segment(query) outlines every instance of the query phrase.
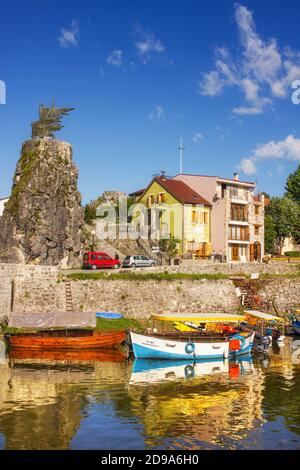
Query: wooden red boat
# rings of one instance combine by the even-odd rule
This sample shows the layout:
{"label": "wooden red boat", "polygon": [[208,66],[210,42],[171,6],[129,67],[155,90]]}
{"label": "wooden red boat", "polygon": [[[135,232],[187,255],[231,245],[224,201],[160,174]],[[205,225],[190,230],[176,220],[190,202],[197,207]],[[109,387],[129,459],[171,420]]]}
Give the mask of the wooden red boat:
{"label": "wooden red boat", "polygon": [[125,341],[125,331],[119,331],[101,332],[90,330],[84,330],[74,329],[72,330],[46,330],[33,333],[9,333],[5,334],[5,339],[8,343],[10,347],[19,348],[53,350],[91,350],[116,347]]}
{"label": "wooden red boat", "polygon": [[9,352],[9,359],[52,361],[59,362],[103,362],[120,363],[125,362],[126,356],[123,352],[117,349],[103,350],[46,350],[22,348],[11,348]]}

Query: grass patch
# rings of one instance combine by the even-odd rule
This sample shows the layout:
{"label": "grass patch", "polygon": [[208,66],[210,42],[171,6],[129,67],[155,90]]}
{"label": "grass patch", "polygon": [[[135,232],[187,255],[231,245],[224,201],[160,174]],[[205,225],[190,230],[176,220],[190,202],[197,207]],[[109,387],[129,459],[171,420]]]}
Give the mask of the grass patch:
{"label": "grass patch", "polygon": [[111,331],[126,330],[127,328],[131,328],[137,330],[135,331],[141,332],[143,331],[146,325],[145,324],[145,320],[142,324],[142,322],[135,319],[125,318],[118,319],[112,320],[97,318],[96,329],[96,330],[105,331]]}
{"label": "grass patch", "polygon": [[171,273],[164,272],[162,273],[137,273],[133,272],[127,273],[114,273],[110,274],[102,272],[90,272],[88,273],[78,273],[68,274],[66,277],[73,280],[121,280],[144,281],[154,280],[157,281],[172,281],[188,279],[191,280],[200,280],[205,279],[212,280],[227,279],[231,277],[230,275],[222,274],[203,274]]}

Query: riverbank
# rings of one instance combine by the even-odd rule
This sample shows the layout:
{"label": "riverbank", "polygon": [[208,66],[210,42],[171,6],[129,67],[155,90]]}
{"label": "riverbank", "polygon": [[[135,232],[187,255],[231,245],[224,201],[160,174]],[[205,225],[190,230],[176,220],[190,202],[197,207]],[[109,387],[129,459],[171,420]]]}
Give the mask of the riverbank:
{"label": "riverbank", "polygon": [[146,319],[155,313],[184,313],[218,312],[231,313],[240,311],[241,305],[234,282],[235,277],[249,278],[251,272],[260,272],[259,279],[253,282],[259,296],[271,305],[275,304],[280,314],[292,314],[300,303],[300,283],[299,266],[286,264],[276,266],[250,263],[245,266],[241,262],[233,266],[219,263],[201,263],[189,266],[146,269],[131,271],[116,271],[76,273],[66,275],[55,267],[0,264],[0,319],[8,318],[10,325],[18,326],[18,322],[22,325],[22,318],[36,323],[41,316],[48,326],[96,326],[93,322],[96,311],[116,311],[122,313],[129,318]]}

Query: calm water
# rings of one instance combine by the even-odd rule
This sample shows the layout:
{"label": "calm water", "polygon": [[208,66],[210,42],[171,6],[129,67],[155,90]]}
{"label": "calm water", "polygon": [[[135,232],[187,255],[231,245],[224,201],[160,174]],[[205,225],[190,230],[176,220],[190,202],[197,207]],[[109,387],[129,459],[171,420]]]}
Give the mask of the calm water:
{"label": "calm water", "polygon": [[49,354],[45,357],[6,357],[4,344],[0,342],[0,449],[300,449],[300,341],[287,338],[285,346],[269,351],[268,355],[259,355],[236,362],[207,362],[198,364],[138,361],[126,363],[120,354],[101,354],[96,357],[63,357]]}

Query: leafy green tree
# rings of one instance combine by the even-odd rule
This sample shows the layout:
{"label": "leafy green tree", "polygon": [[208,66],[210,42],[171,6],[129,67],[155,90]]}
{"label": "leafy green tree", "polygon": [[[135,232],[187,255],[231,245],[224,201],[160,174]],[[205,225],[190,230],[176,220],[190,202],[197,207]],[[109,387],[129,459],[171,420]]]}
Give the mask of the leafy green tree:
{"label": "leafy green tree", "polygon": [[295,172],[290,174],[287,180],[285,188],[286,190],[286,196],[290,198],[294,201],[300,206],[300,164]]}
{"label": "leafy green tree", "polygon": [[168,254],[170,258],[172,258],[176,255],[177,251],[177,247],[178,241],[174,236],[172,236],[168,239],[161,239],[159,242],[159,246],[161,250],[162,251]]}
{"label": "leafy green tree", "polygon": [[271,215],[267,214],[266,216],[265,214],[265,222],[264,220],[265,228],[265,253],[270,254],[268,253],[273,254],[275,253],[276,239],[276,234],[275,223]]}
{"label": "leafy green tree", "polygon": [[281,197],[275,197],[270,199],[270,203],[265,208],[266,217],[269,216],[273,219],[272,230],[275,230],[276,236],[275,240],[276,252],[282,254],[283,245],[286,238],[291,238],[298,239],[300,236],[300,206],[293,200],[287,197],[279,198]]}
{"label": "leafy green tree", "polygon": [[86,223],[90,225],[92,222],[92,221],[96,219],[96,208],[91,202],[90,204],[86,204],[84,208],[84,219]]}

